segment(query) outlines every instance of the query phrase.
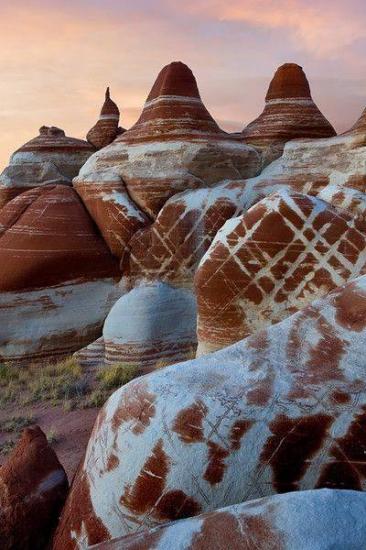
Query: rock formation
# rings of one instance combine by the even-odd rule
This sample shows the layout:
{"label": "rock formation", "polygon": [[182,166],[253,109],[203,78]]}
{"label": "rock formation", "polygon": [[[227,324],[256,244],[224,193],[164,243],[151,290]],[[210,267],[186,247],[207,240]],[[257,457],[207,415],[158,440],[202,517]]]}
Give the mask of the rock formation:
{"label": "rock formation", "polygon": [[62,356],[82,347],[96,338],[100,333],[103,321],[114,302],[120,294],[117,284],[120,275],[118,265],[99,235],[75,191],[70,186],[52,185],[35,188],[20,195],[5,205],[0,213],[0,360],[38,360],[42,358]]}
{"label": "rock formation", "polygon": [[142,284],[121,297],[112,308],[105,322],[103,330],[103,342],[99,340],[75,355],[85,364],[101,364],[122,363],[126,366],[137,366],[137,374],[143,374],[161,366],[189,359],[195,355],[196,345],[196,301],[192,293],[187,289],[175,288],[167,283],[157,282],[148,284]]}
{"label": "rock formation", "polygon": [[218,550],[298,550],[361,549],[366,539],[366,526],[364,519],[366,508],[366,496],[361,492],[323,489],[321,490],[289,493],[260,499],[224,508],[192,518],[178,521],[147,531],[116,539],[93,546],[93,550],[164,550],[177,548],[193,550],[213,549]]}
{"label": "rock formation", "polygon": [[57,523],[58,517],[68,492],[68,484],[65,472],[47,441],[46,437],[37,425],[24,430],[20,440],[6,462],[0,469],[0,538],[2,550],[12,550],[16,549],[33,550],[44,548],[51,534]]}
{"label": "rock formation", "polygon": [[89,194],[102,193],[103,188],[112,189],[118,193],[126,185],[128,193],[133,200],[145,213],[154,218],[168,198],[178,192],[199,187],[208,187],[226,178],[237,179],[254,176],[261,170],[261,158],[257,150],[244,144],[240,136],[232,136],[221,130],[208,112],[201,100],[195,79],[190,69],[182,63],[174,62],[162,69],[148,97],[139,120],[132,128],[121,135],[112,144],[93,155],[83,167],[73,184],[87,205]]}
{"label": "rock formation", "polygon": [[99,414],[83,462],[72,487],[55,538],[54,550],[74,548],[79,544],[94,544],[175,520],[275,493],[318,488],[365,490],[366,486],[366,383],[363,357],[366,344],[366,275],[337,290],[286,319],[228,348],[195,360],[165,368],[134,380],[113,394]]}
{"label": "rock formation", "polygon": [[[212,351],[231,344],[268,325],[282,320],[315,299],[325,295],[333,289],[366,272],[366,225],[364,216],[355,217],[343,210],[336,209],[316,198],[298,193],[281,190],[262,200],[240,217],[229,220],[218,233],[200,264],[195,277],[195,285],[198,307],[198,355]],[[366,203],[364,199],[362,212],[366,212]]]}
{"label": "rock formation", "polygon": [[265,107],[263,113],[243,130],[242,135],[246,141],[264,149],[267,162],[279,157],[282,153],[284,145],[288,140],[303,138],[326,138],[336,135],[335,130],[318,109],[312,98],[309,84],[302,67],[293,63],[287,63],[278,68],[270,84],[265,100]]}
{"label": "rock formation", "polygon": [[95,149],[85,141],[65,136],[65,132],[59,128],[42,126],[39,131],[39,135],[25,144],[11,156],[9,165],[0,176],[0,208],[17,195],[32,188],[44,185],[55,184],[62,184],[71,185],[72,178],[76,176],[82,166]]}
{"label": "rock formation", "polygon": [[119,122],[120,112],[117,105],[110,97],[110,92],[108,86],[105,96],[105,100],[98,121],[87,134],[87,140],[95,149],[99,150],[113,142],[116,138],[119,135],[125,131],[123,128],[119,128]]}

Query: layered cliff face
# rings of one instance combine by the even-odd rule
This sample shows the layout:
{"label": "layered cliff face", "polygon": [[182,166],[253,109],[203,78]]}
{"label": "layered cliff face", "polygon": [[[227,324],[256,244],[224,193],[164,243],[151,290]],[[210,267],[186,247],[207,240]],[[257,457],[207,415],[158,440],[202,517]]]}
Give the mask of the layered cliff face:
{"label": "layered cliff face", "polygon": [[72,188],[61,185],[42,186],[26,192],[7,203],[0,213],[0,360],[35,361],[69,354],[97,337],[105,317],[119,294],[117,285],[120,275],[118,264],[97,232],[78,196]]}
{"label": "layered cliff face", "polygon": [[113,142],[116,138],[119,135],[125,131],[124,129],[119,127],[120,112],[118,107],[112,99],[111,100],[109,86],[106,91],[104,103],[100,113],[99,119],[87,134],[87,140],[95,149],[99,150]]}
{"label": "layered cliff face", "polygon": [[93,146],[83,140],[67,137],[64,131],[58,128],[41,126],[39,135],[25,144],[11,156],[9,164],[0,176],[0,208],[17,195],[32,188],[44,185],[55,184],[62,184],[71,185],[72,180],[78,173],[81,167],[95,150]]}
{"label": "layered cliff face", "polygon": [[114,393],[99,413],[83,463],[76,477],[63,512],[53,549],[77,548],[84,544],[93,544],[232,504],[278,493],[317,488],[331,488],[361,490],[366,489],[366,440],[364,434],[366,403],[366,386],[363,356],[366,343],[366,277],[363,276],[282,321],[228,348],[192,361],[172,366],[136,379]]}
{"label": "layered cliff face", "polygon": [[85,165],[74,182],[75,187],[88,206],[89,193],[100,193],[100,202],[105,190],[117,192],[126,187],[129,195],[144,213],[154,218],[168,198],[178,192],[188,189],[211,186],[225,178],[237,179],[256,175],[261,169],[261,155],[253,148],[244,144],[238,136],[232,136],[221,130],[206,109],[200,97],[195,79],[190,69],[182,63],[174,62],[162,69],[148,97],[138,122],[109,146],[93,155]]}
{"label": "layered cliff face", "polygon": [[284,145],[288,140],[303,138],[326,138],[336,135],[335,130],[319,110],[312,98],[309,83],[301,66],[291,63],[287,63],[278,68],[270,84],[265,100],[265,107],[263,113],[243,130],[242,135],[247,142],[263,148],[267,163],[281,156]]}

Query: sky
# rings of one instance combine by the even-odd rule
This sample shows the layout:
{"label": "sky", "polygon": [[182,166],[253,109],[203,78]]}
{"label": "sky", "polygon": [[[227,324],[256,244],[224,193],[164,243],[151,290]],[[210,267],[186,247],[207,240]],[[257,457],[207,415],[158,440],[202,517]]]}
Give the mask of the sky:
{"label": "sky", "polygon": [[37,134],[41,125],[62,127],[69,136],[83,138],[96,121],[104,98],[105,86],[110,85],[112,97],[121,109],[121,125],[128,129],[136,120],[159,70],[168,63],[179,60],[189,65],[196,76],[203,101],[212,115],[226,131],[238,131],[260,114],[269,82],[276,68],[286,62],[296,62],[303,67],[309,79],[314,100],[339,132],[346,130],[355,122],[366,104],[366,0],[0,0],[0,170],[6,165],[12,152]]}

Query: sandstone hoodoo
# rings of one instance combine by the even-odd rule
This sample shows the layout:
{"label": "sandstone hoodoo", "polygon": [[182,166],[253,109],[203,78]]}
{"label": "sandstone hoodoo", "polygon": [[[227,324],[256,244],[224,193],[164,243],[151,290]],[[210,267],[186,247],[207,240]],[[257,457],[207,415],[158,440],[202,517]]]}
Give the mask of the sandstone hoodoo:
{"label": "sandstone hoodoo", "polygon": [[264,149],[267,162],[273,160],[281,155],[285,143],[289,140],[303,138],[327,138],[337,134],[334,129],[317,107],[312,98],[309,84],[302,67],[293,63],[287,63],[278,68],[270,84],[265,100],[265,107],[263,113],[243,130],[242,134],[246,141]]}
{"label": "sandstone hoodoo", "polygon": [[211,186],[226,178],[237,179],[254,176],[261,170],[261,156],[257,150],[245,144],[240,137],[227,134],[219,128],[205,107],[200,97],[195,78],[191,70],[181,62],[174,62],[162,69],[148,97],[141,115],[136,124],[116,139],[112,144],[93,155],[83,167],[79,175],[74,181],[74,186],[88,205],[89,195],[96,188],[101,193],[104,188],[112,189],[117,193],[127,187],[128,194],[145,213],[154,218],[168,198],[178,192],[194,188]]}
{"label": "sandstone hoodoo", "polygon": [[317,198],[283,190],[269,196],[258,203],[240,217],[229,220],[219,232],[200,264],[195,279],[198,308],[198,355],[206,353],[231,344],[273,323],[280,321],[313,300],[322,296],[351,279],[366,272],[366,227],[363,220],[366,207],[364,199],[362,213],[357,217],[343,210],[337,209]]}
{"label": "sandstone hoodoo", "polygon": [[64,470],[48,443],[45,435],[37,425],[24,430],[20,440],[6,462],[0,469],[0,538],[2,550],[9,550],[20,549],[29,550],[45,548],[53,529],[56,527],[58,518],[68,492],[68,481]]}
{"label": "sandstone hoodoo", "polygon": [[97,232],[93,223],[75,191],[70,187],[59,185],[51,185],[33,189],[20,195],[5,205],[0,214],[0,360],[36,360],[66,355],[82,347],[99,336],[104,319],[119,294],[117,285],[120,274],[118,264]]}
{"label": "sandstone hoodoo", "polygon": [[10,200],[19,194],[34,187],[50,184],[62,184],[71,185],[72,178],[76,176],[84,163],[95,150],[88,142],[78,139],[67,137],[64,131],[55,127],[42,126],[39,131],[39,135],[25,144],[11,156],[9,165],[5,169],[0,176],[0,208]]}
{"label": "sandstone hoodoo", "polygon": [[[288,493],[230,506],[192,518],[173,523],[147,531],[116,539],[93,546],[93,550],[164,550],[177,548],[191,550],[298,550],[361,549],[366,539],[366,525],[364,519],[366,508],[366,495],[360,492],[322,489],[323,490]],[[346,511],[352,509],[352,515]]]}
{"label": "sandstone hoodoo", "polygon": [[366,275],[344,286],[292,316],[232,346],[201,358],[169,367],[134,380],[113,394],[99,414],[82,464],[66,503],[55,540],[55,550],[78,547],[81,542],[92,544],[221,507],[277,493],[320,488],[364,490],[366,486],[366,441],[364,430],[366,415],[366,386],[363,357],[366,344]]}
{"label": "sandstone hoodoo", "polygon": [[119,127],[120,112],[118,107],[112,99],[111,100],[109,86],[106,91],[104,104],[100,113],[99,120],[87,134],[87,141],[98,150],[108,145],[114,141],[119,134],[123,133],[125,129]]}

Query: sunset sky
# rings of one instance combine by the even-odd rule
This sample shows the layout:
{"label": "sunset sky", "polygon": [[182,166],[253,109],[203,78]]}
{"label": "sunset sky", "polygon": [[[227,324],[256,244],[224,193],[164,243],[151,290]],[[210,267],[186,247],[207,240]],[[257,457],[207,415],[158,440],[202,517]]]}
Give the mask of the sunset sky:
{"label": "sunset sky", "polygon": [[68,135],[82,138],[95,122],[101,106],[106,85],[110,85],[112,97],[118,104],[122,114],[121,125],[128,127],[134,123],[157,74],[164,64],[180,59],[191,67],[197,79],[202,98],[210,112],[225,130],[239,130],[261,112],[268,83],[276,67],[285,62],[296,62],[302,65],[310,81],[313,97],[322,111],[340,132],[350,127],[366,105],[366,0],[70,0],[0,0],[0,121],[0,169],[4,167],[12,151],[37,134],[40,125],[55,125],[64,129]]}

